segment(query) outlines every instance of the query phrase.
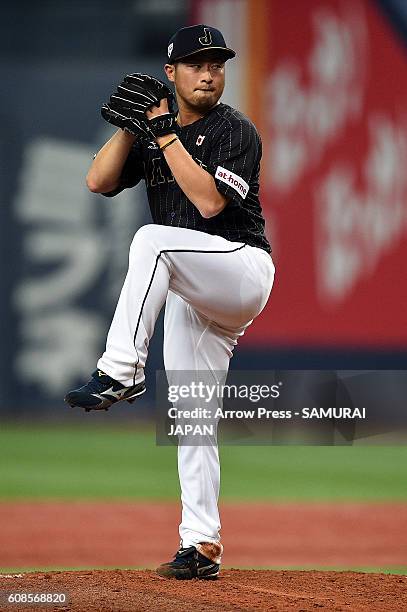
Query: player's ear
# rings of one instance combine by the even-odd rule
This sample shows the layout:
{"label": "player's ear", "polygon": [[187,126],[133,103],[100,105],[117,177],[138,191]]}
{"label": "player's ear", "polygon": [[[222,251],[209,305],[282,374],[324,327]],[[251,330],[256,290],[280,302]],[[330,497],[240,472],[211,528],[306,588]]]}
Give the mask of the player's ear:
{"label": "player's ear", "polygon": [[164,67],[165,72],[167,77],[170,82],[174,82],[175,80],[175,65],[171,64],[166,64]]}

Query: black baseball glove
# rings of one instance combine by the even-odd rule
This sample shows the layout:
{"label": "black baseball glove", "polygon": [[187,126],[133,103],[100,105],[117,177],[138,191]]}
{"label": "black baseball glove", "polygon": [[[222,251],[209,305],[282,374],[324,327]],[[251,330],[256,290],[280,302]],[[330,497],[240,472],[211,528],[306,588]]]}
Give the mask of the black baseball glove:
{"label": "black baseball glove", "polygon": [[[159,80],[147,74],[135,73],[126,76],[111,96],[109,102],[101,107],[102,117],[110,123],[124,130],[148,140],[179,131],[174,110],[174,95],[167,85]],[[155,106],[159,106],[160,101],[165,98],[168,102],[169,113],[148,120],[145,112]]]}

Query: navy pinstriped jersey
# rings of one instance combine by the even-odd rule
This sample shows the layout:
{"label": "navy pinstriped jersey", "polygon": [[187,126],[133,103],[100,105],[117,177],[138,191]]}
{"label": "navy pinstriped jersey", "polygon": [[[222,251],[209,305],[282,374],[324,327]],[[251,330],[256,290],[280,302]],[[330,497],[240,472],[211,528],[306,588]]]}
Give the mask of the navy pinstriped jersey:
{"label": "navy pinstriped jersey", "polygon": [[120,184],[116,190],[104,195],[111,197],[136,184],[144,178],[153,221],[158,224],[187,228],[221,236],[231,241],[242,242],[272,252],[264,231],[265,225],[259,201],[259,177],[262,149],[260,137],[255,127],[245,115],[225,104],[219,103],[207,115],[191,124],[181,128],[179,137],[182,143],[193,159],[213,176],[218,190],[229,199],[225,208],[215,216],[208,219],[203,218],[196,207],[192,204],[178,186],[156,142],[136,141],[123,168]]}

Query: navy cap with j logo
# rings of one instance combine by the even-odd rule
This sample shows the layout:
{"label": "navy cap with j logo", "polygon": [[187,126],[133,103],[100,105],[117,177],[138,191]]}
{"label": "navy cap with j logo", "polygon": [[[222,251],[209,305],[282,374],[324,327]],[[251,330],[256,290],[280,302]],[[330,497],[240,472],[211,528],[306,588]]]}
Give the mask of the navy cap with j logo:
{"label": "navy cap with j logo", "polygon": [[233,58],[236,55],[234,51],[227,47],[223,36],[221,32],[215,28],[202,24],[181,28],[170,39],[167,50],[168,60],[170,64],[206,50],[215,50],[219,51],[219,56],[225,60]]}

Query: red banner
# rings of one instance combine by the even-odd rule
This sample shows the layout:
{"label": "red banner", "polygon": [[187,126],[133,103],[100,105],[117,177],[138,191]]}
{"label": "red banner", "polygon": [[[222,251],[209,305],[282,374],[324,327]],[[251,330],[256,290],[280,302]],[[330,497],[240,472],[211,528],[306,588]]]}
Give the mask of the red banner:
{"label": "red banner", "polygon": [[[262,62],[267,57],[268,70],[263,75],[264,102],[254,117],[262,132],[264,150],[262,184],[262,201],[276,265],[276,281],[269,304],[245,338],[246,344],[376,347],[401,347],[407,345],[407,284],[406,280],[407,238],[407,66],[405,48],[376,6],[366,1],[321,0],[286,2],[275,0],[264,4],[263,22],[268,31],[267,44],[258,50]],[[260,84],[255,82],[250,85],[257,92]]]}

